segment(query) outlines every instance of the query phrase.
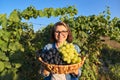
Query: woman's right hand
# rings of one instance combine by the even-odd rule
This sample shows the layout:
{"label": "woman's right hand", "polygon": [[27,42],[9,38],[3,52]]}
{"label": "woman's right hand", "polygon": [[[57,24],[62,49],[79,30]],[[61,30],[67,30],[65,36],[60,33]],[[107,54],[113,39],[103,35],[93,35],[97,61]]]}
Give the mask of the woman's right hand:
{"label": "woman's right hand", "polygon": [[45,69],[43,71],[43,75],[45,76],[49,76],[50,72]]}

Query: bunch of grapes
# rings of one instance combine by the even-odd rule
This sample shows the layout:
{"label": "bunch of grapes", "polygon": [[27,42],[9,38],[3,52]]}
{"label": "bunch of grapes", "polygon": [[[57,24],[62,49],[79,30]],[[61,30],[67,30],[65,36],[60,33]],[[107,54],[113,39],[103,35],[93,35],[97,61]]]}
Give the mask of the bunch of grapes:
{"label": "bunch of grapes", "polygon": [[63,62],[62,55],[60,55],[59,51],[57,49],[51,48],[50,50],[42,51],[39,52],[40,55],[39,55],[42,59],[43,61],[49,63],[49,64],[53,64],[62,65],[67,64],[64,60]]}
{"label": "bunch of grapes", "polygon": [[59,50],[62,56],[62,59],[69,64],[79,63],[81,61],[81,57],[80,59],[79,55],[76,50],[73,43],[68,43],[66,42],[62,44],[60,48],[59,46]]}

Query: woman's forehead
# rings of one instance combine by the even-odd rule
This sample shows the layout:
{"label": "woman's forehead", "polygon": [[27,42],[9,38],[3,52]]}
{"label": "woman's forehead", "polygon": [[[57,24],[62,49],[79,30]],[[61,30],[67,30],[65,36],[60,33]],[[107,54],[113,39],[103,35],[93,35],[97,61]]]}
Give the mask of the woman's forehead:
{"label": "woman's forehead", "polygon": [[67,27],[66,27],[62,25],[57,25],[59,26],[56,26],[55,30],[67,30]]}

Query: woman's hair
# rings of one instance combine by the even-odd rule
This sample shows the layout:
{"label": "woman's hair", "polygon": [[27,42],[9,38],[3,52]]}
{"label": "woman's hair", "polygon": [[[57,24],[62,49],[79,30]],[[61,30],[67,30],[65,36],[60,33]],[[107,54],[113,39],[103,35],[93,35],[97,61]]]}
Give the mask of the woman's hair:
{"label": "woman's hair", "polygon": [[69,27],[66,23],[60,21],[60,22],[55,23],[53,27],[52,26],[51,35],[51,40],[52,42],[56,42],[55,36],[54,33],[57,26],[63,25],[67,30],[68,31],[67,42],[71,43],[73,39],[72,33]]}

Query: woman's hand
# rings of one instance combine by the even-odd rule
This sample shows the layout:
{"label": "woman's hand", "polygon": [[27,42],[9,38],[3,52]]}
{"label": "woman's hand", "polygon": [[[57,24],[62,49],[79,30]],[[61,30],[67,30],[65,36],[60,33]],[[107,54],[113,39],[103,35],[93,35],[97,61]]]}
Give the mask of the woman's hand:
{"label": "woman's hand", "polygon": [[79,74],[78,70],[75,70],[75,72],[74,70],[72,74],[74,75],[78,75]]}
{"label": "woman's hand", "polygon": [[69,74],[74,77],[79,77],[79,70],[76,70],[71,73]]}
{"label": "woman's hand", "polygon": [[49,76],[50,72],[45,69],[43,71],[43,75],[45,76]]}

